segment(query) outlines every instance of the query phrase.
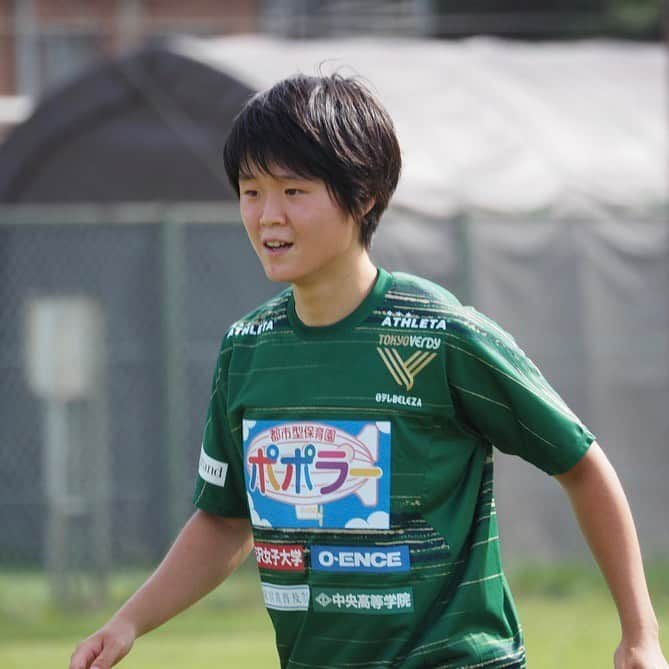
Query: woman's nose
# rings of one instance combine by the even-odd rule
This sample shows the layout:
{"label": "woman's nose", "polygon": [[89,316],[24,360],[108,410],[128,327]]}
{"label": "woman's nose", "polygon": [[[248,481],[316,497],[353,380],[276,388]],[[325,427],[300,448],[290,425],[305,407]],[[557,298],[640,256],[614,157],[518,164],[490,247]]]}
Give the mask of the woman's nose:
{"label": "woman's nose", "polygon": [[278,197],[268,195],[265,199],[264,205],[261,212],[260,220],[260,224],[266,226],[285,223],[285,213]]}

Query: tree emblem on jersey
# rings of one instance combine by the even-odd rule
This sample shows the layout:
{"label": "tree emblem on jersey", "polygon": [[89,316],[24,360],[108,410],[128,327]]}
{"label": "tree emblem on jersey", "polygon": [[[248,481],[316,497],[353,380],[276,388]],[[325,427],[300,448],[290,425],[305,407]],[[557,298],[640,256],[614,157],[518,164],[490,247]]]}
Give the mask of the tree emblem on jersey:
{"label": "tree emblem on jersey", "polygon": [[326,593],[322,592],[316,597],[316,599],[321,606],[325,608],[326,607],[331,603],[332,603],[332,598],[327,595]]}
{"label": "tree emblem on jersey", "polygon": [[401,386],[405,386],[408,391],[413,387],[415,378],[436,356],[436,354],[422,351],[417,351],[410,356],[407,360],[403,360],[396,349],[377,347],[377,351],[396,382]]}

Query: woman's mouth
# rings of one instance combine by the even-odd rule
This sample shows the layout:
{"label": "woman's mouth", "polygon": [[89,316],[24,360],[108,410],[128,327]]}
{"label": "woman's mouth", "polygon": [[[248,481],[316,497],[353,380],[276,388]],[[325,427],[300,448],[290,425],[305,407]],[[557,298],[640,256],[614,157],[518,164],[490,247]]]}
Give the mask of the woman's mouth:
{"label": "woman's mouth", "polygon": [[264,247],[271,255],[276,255],[287,252],[293,245],[293,243],[275,240],[262,242]]}

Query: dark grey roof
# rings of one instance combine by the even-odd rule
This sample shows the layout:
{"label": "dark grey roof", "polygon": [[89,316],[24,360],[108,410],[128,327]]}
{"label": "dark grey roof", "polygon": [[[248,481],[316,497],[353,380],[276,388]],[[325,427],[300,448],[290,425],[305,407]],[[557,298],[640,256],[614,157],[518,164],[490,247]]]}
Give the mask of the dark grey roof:
{"label": "dark grey roof", "polygon": [[142,201],[169,201],[218,200],[233,197],[223,170],[221,152],[227,130],[234,115],[251,92],[245,85],[224,73],[157,44],[132,53],[123,58],[100,65],[39,101],[32,115],[10,133],[0,149],[0,202],[7,204]]}

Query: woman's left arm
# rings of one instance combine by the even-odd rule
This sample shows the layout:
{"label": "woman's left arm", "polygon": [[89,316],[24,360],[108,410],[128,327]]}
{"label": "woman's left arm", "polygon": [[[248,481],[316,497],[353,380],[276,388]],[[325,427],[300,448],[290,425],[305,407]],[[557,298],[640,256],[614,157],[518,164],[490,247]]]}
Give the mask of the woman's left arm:
{"label": "woman's left arm", "polygon": [[630,508],[617,474],[596,441],[579,462],[567,472],[555,477],[567,492],[579,524],[612,594],[619,614],[623,638],[615,652],[614,669],[669,669],[660,647],[658,624],[651,602],[644,573],[640,547]]}

